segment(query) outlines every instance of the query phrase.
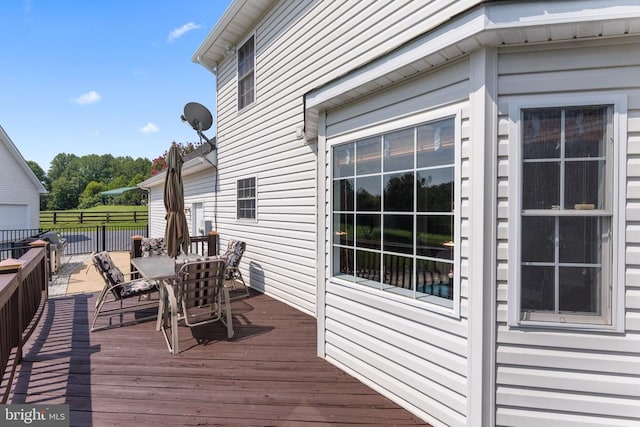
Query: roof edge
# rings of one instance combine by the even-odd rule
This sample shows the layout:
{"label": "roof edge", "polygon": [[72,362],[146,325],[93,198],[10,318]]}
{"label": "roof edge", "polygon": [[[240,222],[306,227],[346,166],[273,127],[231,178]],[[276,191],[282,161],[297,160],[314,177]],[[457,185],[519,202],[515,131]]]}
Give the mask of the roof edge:
{"label": "roof edge", "polygon": [[0,138],[9,151],[37,188],[40,194],[44,194],[48,193],[44,186],[38,179],[34,172],[33,172],[20,152],[6,132],[2,126],[0,126]]}

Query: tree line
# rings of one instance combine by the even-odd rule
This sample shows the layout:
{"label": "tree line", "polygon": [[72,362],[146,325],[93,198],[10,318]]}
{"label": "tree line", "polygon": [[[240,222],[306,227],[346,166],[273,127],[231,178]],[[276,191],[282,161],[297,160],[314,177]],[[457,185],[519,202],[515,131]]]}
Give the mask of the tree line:
{"label": "tree line", "polygon": [[[130,191],[104,199],[100,193],[110,190],[126,187],[134,187],[166,167],[165,160],[168,150],[164,154],[153,160],[123,156],[114,157],[110,154],[99,155],[95,154],[80,156],[74,154],[64,153],[57,154],[51,162],[47,173],[34,161],[26,162],[49,193],[41,196],[40,210],[56,210],[85,209],[104,204],[114,204],[137,205],[144,203],[146,195],[141,191]],[[194,150],[194,143],[177,144],[184,155]]]}

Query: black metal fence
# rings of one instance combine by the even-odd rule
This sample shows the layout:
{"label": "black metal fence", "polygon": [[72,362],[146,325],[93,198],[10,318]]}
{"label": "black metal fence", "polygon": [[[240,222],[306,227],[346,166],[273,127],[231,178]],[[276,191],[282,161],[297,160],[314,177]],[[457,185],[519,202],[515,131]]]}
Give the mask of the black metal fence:
{"label": "black metal fence", "polygon": [[30,242],[39,238],[40,234],[49,231],[58,231],[66,242],[63,254],[68,255],[82,254],[105,250],[110,251],[129,251],[131,247],[131,237],[137,235],[148,236],[148,226],[127,226],[102,225],[98,226],[76,227],[71,228],[57,227],[46,229],[0,230],[0,260],[11,258],[17,258],[28,249]]}

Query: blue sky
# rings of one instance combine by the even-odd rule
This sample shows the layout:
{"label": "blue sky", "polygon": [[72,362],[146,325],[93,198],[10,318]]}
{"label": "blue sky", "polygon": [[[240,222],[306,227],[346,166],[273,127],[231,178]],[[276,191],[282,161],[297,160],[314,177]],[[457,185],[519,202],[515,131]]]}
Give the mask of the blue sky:
{"label": "blue sky", "polygon": [[[61,152],[82,156],[88,154],[110,154],[117,156],[145,157],[151,160],[163,154],[173,142],[198,142],[197,133],[179,119],[185,103],[193,101],[206,105],[215,117],[215,76],[203,67],[192,62],[191,57],[229,5],[231,0],[113,0],[91,1],[65,0],[3,0],[0,4],[2,23],[0,27],[0,123],[25,159],[37,162],[47,172],[52,159]],[[209,137],[215,136],[215,125],[204,133]]]}

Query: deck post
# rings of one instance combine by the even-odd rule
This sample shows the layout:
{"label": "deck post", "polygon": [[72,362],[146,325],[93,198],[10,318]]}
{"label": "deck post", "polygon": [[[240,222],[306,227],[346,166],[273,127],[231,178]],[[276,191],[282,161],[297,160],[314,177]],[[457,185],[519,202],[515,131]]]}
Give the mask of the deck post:
{"label": "deck post", "polygon": [[[141,244],[144,236],[140,235],[135,235],[131,237],[130,259],[141,256]],[[132,279],[136,279],[140,277],[137,273],[137,269],[130,263],[130,270]]]}
{"label": "deck post", "polygon": [[207,236],[208,240],[207,251],[207,255],[210,256],[218,255],[218,232],[214,230],[208,232]]}

